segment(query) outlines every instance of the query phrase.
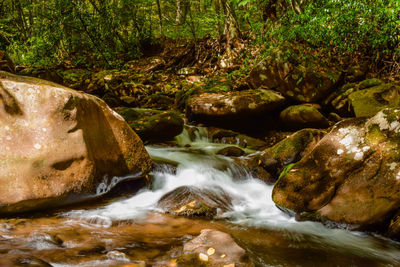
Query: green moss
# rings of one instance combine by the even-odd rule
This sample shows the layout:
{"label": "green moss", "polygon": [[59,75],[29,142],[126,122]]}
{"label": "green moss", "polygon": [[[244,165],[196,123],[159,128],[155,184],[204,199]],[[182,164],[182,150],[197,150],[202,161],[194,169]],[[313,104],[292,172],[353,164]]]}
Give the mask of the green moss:
{"label": "green moss", "polygon": [[367,79],[359,83],[359,87],[360,89],[364,89],[380,85],[384,82],[379,79],[373,78],[371,79]]}
{"label": "green moss", "polygon": [[374,124],[370,126],[367,133],[366,134],[365,138],[366,144],[368,144],[370,146],[375,146],[382,142],[386,140],[386,135],[380,130],[379,125],[375,124]]}

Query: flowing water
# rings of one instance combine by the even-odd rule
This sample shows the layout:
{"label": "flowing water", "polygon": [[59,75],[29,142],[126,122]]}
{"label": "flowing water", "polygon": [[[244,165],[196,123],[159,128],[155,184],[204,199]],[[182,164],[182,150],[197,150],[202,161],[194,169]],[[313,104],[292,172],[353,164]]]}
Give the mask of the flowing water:
{"label": "flowing water", "polygon": [[[400,266],[400,244],[376,235],[337,229],[330,229],[317,222],[299,222],[277,208],[271,198],[272,186],[267,185],[253,177],[227,157],[216,155],[217,151],[227,145],[208,142],[206,130],[200,128],[196,133],[195,141],[191,141],[187,131],[178,137],[174,145],[147,146],[147,150],[157,164],[151,175],[151,186],[140,189],[136,185],[141,182],[120,183],[110,194],[95,202],[74,206],[51,212],[44,212],[18,218],[10,218],[0,219],[0,266],[72,266],[127,266],[132,263],[138,266],[172,266],[173,260],[182,254],[183,244],[199,234],[202,229],[216,229],[231,234],[239,245],[244,248],[256,266]],[[217,192],[222,188],[232,198],[233,210],[220,214],[215,220],[191,219],[164,214],[157,206],[158,201],[164,194],[184,185],[213,190]]]}

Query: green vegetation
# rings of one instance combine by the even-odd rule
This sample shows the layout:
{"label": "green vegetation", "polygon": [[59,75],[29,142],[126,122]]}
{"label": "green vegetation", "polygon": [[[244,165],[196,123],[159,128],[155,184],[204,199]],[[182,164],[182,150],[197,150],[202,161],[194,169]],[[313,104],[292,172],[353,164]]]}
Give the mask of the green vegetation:
{"label": "green vegetation", "polygon": [[145,0],[46,0],[2,0],[0,6],[0,50],[6,50],[16,63],[46,66],[66,65],[90,67],[99,66],[108,68],[121,66],[126,61],[140,57],[154,48],[154,44],[166,38],[191,40],[195,41],[207,36],[221,40],[225,38],[227,50],[235,46],[235,39],[250,39],[262,44],[261,55],[267,55],[272,48],[288,42],[302,48],[302,52],[321,55],[360,58],[366,58],[389,67],[387,71],[398,71],[400,54],[400,2],[396,0],[269,0],[260,1],[252,0],[159,0],[155,1]]}

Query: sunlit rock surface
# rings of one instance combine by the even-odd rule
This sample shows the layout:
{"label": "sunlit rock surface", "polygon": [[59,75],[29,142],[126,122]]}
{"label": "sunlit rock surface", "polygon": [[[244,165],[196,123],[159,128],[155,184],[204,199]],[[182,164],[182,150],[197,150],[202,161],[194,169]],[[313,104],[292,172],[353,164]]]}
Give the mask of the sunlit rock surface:
{"label": "sunlit rock surface", "polygon": [[178,259],[178,263],[189,266],[190,262],[194,266],[243,266],[254,266],[254,264],[249,262],[245,250],[239,246],[229,234],[217,230],[209,229],[204,229],[199,236],[188,242],[184,246],[184,256],[180,259]]}
{"label": "sunlit rock surface", "polygon": [[5,72],[0,72],[0,192],[0,213],[25,211],[42,207],[53,206],[78,200],[82,198],[96,193],[97,187],[106,174],[110,177],[131,174],[144,174],[148,172],[151,165],[151,161],[140,139],[129,127],[122,117],[113,111],[101,100],[96,97],[81,93],[53,83],[34,78],[13,75]]}
{"label": "sunlit rock surface", "polygon": [[240,125],[246,125],[251,124],[255,121],[259,122],[253,127],[260,127],[261,124],[266,122],[267,120],[265,116],[273,114],[275,112],[279,112],[285,101],[284,97],[278,93],[270,90],[260,90],[251,90],[223,93],[206,93],[194,96],[189,99],[187,105],[187,115],[189,119],[198,122],[232,128],[240,128]]}
{"label": "sunlit rock surface", "polygon": [[392,109],[385,109],[369,119],[351,119],[338,123],[331,132],[316,145],[313,150],[309,153],[288,172],[278,180],[273,191],[273,199],[278,206],[291,210],[313,219],[333,221],[339,223],[350,224],[356,227],[379,226],[388,228],[388,222],[400,205],[400,193],[399,189],[400,179],[400,110]]}

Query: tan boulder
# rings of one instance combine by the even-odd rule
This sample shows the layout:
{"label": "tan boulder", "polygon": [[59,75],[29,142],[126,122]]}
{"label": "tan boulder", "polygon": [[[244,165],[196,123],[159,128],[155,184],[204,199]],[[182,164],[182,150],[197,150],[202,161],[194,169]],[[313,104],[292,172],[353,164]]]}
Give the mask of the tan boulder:
{"label": "tan boulder", "polygon": [[[278,180],[274,187],[272,196],[275,203],[280,207],[294,211],[307,218],[349,224],[357,228],[363,229],[367,227],[379,226],[380,229],[388,229],[388,222],[400,207],[400,193],[399,189],[400,179],[400,141],[400,110],[392,109],[385,109],[369,119],[359,118],[343,121],[337,124],[332,131],[327,135],[306,155]],[[397,224],[395,219],[392,227],[394,232]]]}
{"label": "tan boulder", "polygon": [[229,234],[213,229],[204,229],[199,236],[184,244],[184,255],[178,259],[178,264],[185,266],[203,266],[207,267],[231,266],[236,266],[249,267],[254,265],[250,260],[245,250],[239,246]]}
{"label": "tan boulder", "polygon": [[118,181],[118,179],[105,179],[106,174],[110,177],[132,174],[143,175],[151,169],[151,160],[138,136],[133,132],[123,118],[109,108],[103,101],[96,97],[75,91],[57,84],[34,78],[13,75],[5,72],[0,73],[0,213],[25,211],[45,206],[55,206],[93,196],[104,191]]}

